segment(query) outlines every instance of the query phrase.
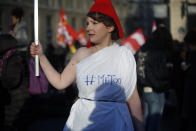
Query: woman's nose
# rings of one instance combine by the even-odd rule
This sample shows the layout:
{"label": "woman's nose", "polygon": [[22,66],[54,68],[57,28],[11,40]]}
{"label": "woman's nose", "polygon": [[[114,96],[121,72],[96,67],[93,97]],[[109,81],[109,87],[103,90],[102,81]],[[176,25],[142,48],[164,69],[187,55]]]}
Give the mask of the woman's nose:
{"label": "woman's nose", "polygon": [[91,24],[88,24],[86,27],[87,32],[88,31],[92,30],[92,28]]}

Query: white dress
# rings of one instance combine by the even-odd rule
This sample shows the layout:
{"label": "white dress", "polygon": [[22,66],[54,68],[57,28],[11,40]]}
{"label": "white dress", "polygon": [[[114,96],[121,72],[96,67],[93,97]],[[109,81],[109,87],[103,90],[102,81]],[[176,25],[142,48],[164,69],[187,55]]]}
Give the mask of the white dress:
{"label": "white dress", "polygon": [[124,46],[120,46],[114,43],[113,45],[104,48],[100,50],[88,57],[83,60],[77,64],[76,75],[77,73],[76,79],[79,92],[79,98],[73,105],[71,110],[70,115],[63,130],[66,131],[134,131],[132,122],[128,107],[126,103],[127,99],[131,97],[136,84],[136,65],[135,60],[131,52],[128,48]]}

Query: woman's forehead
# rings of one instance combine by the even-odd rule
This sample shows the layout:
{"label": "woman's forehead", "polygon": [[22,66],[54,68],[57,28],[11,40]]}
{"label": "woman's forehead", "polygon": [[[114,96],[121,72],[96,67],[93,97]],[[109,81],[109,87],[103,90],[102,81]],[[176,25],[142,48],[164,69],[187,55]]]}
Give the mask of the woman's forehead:
{"label": "woman's forehead", "polygon": [[87,19],[85,20],[90,21],[97,21],[95,20],[91,17],[87,16]]}

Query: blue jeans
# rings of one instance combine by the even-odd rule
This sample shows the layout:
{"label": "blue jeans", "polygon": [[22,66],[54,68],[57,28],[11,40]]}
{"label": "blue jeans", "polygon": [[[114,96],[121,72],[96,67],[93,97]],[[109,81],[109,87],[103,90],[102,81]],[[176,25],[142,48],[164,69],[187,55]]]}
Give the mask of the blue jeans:
{"label": "blue jeans", "polygon": [[165,96],[164,93],[149,92],[147,93],[144,92],[143,94],[144,110],[144,120],[146,131],[157,131],[160,125],[161,120],[164,107],[165,100]]}

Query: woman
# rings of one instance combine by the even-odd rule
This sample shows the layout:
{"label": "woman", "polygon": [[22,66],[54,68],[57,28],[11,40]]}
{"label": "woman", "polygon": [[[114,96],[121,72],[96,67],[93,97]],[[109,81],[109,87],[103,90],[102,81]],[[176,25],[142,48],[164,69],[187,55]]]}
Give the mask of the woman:
{"label": "woman", "polygon": [[[90,42],[94,44],[89,48],[80,48],[74,55],[64,70],[61,75],[52,68],[42,51],[41,46],[36,47],[34,42],[31,47],[31,53],[33,57],[37,53],[40,58],[40,64],[48,79],[55,88],[60,89],[65,88],[73,82],[76,81],[79,92],[79,98],[72,107],[70,115],[64,128],[64,131],[72,130],[77,131],[85,130],[92,131],[100,130],[123,131],[134,131],[131,117],[131,113],[134,124],[136,130],[143,130],[140,100],[138,96],[137,89],[135,88],[136,82],[136,66],[134,58],[130,51],[125,47],[121,47],[112,41],[123,37],[123,32],[118,18],[110,0],[95,0],[95,4],[91,8],[87,16],[87,25],[86,29],[89,36]],[[129,108],[131,112],[129,113]]]}

